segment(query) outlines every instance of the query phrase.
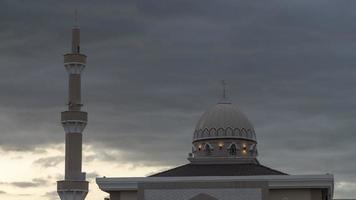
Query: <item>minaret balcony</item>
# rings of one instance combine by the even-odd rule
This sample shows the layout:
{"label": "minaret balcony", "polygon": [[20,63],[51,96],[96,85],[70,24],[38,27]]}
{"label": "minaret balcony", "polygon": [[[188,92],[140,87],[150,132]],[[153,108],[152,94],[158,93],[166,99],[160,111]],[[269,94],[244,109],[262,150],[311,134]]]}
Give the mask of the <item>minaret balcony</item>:
{"label": "minaret balcony", "polygon": [[65,64],[74,63],[80,63],[85,65],[86,63],[86,56],[83,54],[76,54],[68,53],[70,54],[65,54],[64,57],[64,62]]}
{"label": "minaret balcony", "polygon": [[84,70],[85,66],[84,64],[80,63],[66,63],[65,66],[66,69],[69,74],[82,74],[80,73]]}
{"label": "minaret balcony", "polygon": [[61,113],[61,121],[62,123],[68,121],[81,121],[86,123],[88,119],[88,115],[87,112],[79,111],[65,111]]}
{"label": "minaret balcony", "polygon": [[87,114],[86,112],[78,111],[66,111],[61,113],[61,120],[63,128],[66,133],[82,133],[86,126],[87,122]]}
{"label": "minaret balcony", "polygon": [[65,133],[82,133],[84,130],[86,126],[86,123],[85,123],[81,121],[77,121],[73,120],[74,121],[68,121],[62,122],[62,125],[64,129]]}
{"label": "minaret balcony", "polygon": [[59,195],[61,200],[84,200],[88,192],[89,187],[89,183],[86,181],[77,181],[66,180],[62,181],[58,181],[57,184],[57,191]]}

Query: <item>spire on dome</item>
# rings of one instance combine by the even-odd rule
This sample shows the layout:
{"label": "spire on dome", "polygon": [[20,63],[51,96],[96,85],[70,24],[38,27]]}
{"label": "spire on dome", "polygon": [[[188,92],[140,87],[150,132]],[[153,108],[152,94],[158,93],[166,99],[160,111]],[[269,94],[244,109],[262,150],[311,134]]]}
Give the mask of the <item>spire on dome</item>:
{"label": "spire on dome", "polygon": [[228,101],[227,94],[226,90],[227,88],[227,84],[225,80],[223,80],[221,81],[222,87],[222,97],[219,103],[231,103]]}
{"label": "spire on dome", "polygon": [[224,101],[226,98],[226,85],[227,85],[225,80],[222,80],[223,92],[222,97]]}
{"label": "spire on dome", "polygon": [[75,8],[74,15],[74,26],[77,27],[78,25],[78,10],[79,9]]}

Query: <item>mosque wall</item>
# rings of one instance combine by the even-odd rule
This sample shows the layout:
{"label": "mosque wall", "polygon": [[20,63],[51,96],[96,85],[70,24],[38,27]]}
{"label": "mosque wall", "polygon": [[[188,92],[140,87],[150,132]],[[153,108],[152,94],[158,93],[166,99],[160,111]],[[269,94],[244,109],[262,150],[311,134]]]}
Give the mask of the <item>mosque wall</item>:
{"label": "mosque wall", "polygon": [[289,200],[323,200],[322,189],[277,189],[269,190],[267,193],[263,191],[263,188],[198,188],[188,189],[190,188],[181,189],[178,187],[175,189],[145,189],[140,192],[134,191],[130,191],[110,192],[110,200],[201,200],[207,200],[211,199],[224,200]]}
{"label": "mosque wall", "polygon": [[138,199],[137,195],[137,191],[122,191],[118,192],[111,192],[110,195],[110,200],[136,200]]}
{"label": "mosque wall", "polygon": [[262,194],[261,189],[253,188],[235,188],[231,189],[211,188],[209,189],[167,189],[159,190],[161,189],[149,190],[145,190],[144,195],[144,200],[193,200],[191,199],[198,200],[202,200],[208,196],[212,199],[223,200],[262,200]]}
{"label": "mosque wall", "polygon": [[139,185],[138,196],[138,200],[199,200],[202,198],[205,200],[210,200],[205,197],[209,196],[211,200],[212,199],[225,200],[267,200],[268,195],[268,191],[267,182],[261,181],[257,182],[253,181],[243,182],[239,181],[219,182],[214,182],[178,182],[144,183]]}
{"label": "mosque wall", "polygon": [[322,193],[321,189],[280,189],[276,190],[270,190],[269,195],[269,200],[323,200],[322,197]]}

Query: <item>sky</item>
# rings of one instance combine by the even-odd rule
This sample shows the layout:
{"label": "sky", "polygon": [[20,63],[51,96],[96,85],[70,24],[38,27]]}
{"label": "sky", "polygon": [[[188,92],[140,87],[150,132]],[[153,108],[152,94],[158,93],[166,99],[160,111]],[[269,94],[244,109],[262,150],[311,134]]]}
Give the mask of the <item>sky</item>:
{"label": "sky", "polygon": [[66,110],[67,92],[67,74],[63,65],[62,55],[70,51],[71,28],[74,23],[74,9],[78,9],[78,21],[82,34],[81,50],[88,56],[88,63],[82,78],[84,110],[89,112],[89,122],[84,134],[84,169],[90,182],[89,200],[102,199],[108,195],[98,189],[95,183],[96,176],[143,176],[186,163],[196,122],[205,111],[217,103],[221,95],[221,79],[227,82],[227,93],[230,100],[243,111],[255,127],[258,143],[259,161],[266,166],[291,174],[335,174],[335,198],[356,198],[356,192],[356,122],[356,11],[356,0],[271,0],[267,1],[255,0],[134,0],[80,0],[72,1],[38,0],[34,1],[18,0],[1,0],[0,5],[0,155],[0,199],[17,200],[37,199],[41,200],[58,199],[56,192],[56,181],[63,178],[64,166],[64,132],[60,122],[60,112]]}

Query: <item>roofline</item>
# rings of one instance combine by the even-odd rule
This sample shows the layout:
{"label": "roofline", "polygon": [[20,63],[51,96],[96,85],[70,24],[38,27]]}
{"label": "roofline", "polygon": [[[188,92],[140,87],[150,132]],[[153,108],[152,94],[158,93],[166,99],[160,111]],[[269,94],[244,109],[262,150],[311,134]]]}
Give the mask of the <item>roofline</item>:
{"label": "roofline", "polygon": [[251,176],[205,176],[183,177],[127,177],[123,178],[119,177],[104,178],[96,178],[96,182],[100,189],[106,192],[115,191],[134,191],[138,190],[138,184],[146,182],[202,182],[200,181],[209,182],[234,181],[267,181],[269,189],[283,189],[290,188],[288,189],[307,188],[324,188],[328,189],[328,193],[333,196],[334,175],[330,174],[323,175],[273,175]]}
{"label": "roofline", "polygon": [[[241,165],[249,165],[253,164],[272,171],[280,174],[274,174],[275,175],[290,175],[286,173],[266,166],[259,163],[259,161],[255,158],[253,158],[254,162],[239,163],[237,162],[225,162],[215,163],[217,162],[212,163],[200,162],[202,163],[196,162],[192,162],[187,164],[181,165],[177,167],[166,170],[159,172],[156,173],[149,176],[147,177],[175,177],[171,175],[169,176],[159,176],[162,174],[176,170],[176,169],[184,167],[188,165],[205,165],[203,166],[210,165],[218,165],[231,164],[235,164],[237,163]],[[248,176],[269,176],[266,174],[264,175],[245,175]],[[188,160],[190,160],[191,161],[189,157]],[[180,176],[178,177],[182,177],[184,176]],[[268,174],[271,175],[273,175],[273,174]],[[202,177],[201,175],[200,177]],[[209,177],[211,177],[210,175]]]}

